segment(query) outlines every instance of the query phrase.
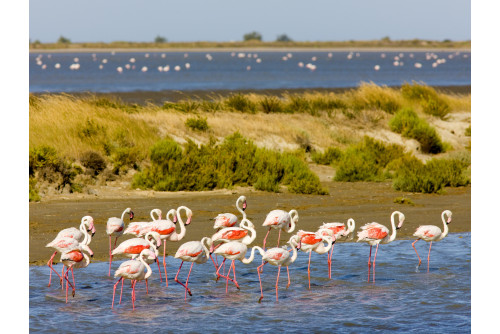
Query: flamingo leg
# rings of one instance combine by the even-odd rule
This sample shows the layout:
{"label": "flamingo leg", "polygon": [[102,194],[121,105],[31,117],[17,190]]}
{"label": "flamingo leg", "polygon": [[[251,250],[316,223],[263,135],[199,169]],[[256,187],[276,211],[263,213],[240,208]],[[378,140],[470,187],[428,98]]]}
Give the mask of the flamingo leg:
{"label": "flamingo leg", "polygon": [[[181,285],[186,289],[186,293],[189,292],[190,296],[192,295],[191,293],[185,284],[178,280],[178,276],[183,265],[184,261],[182,261],[177,273],[174,280]],[[191,271],[192,270],[190,270],[189,275]],[[188,274],[188,278],[189,280],[189,276]],[[194,263],[195,262],[191,263],[194,264]],[[185,298],[186,300],[186,295]],[[192,266],[191,267],[192,269]]]}
{"label": "flamingo leg", "polygon": [[53,267],[53,259],[57,253],[57,251],[55,251],[48,262],[47,263],[51,270],[50,271],[49,282],[47,286],[50,287],[51,283],[51,279],[52,271],[53,271],[57,274],[61,281],[62,283],[62,279],[61,277],[58,273]]}
{"label": "flamingo leg", "polygon": [[259,266],[258,265],[257,269],[259,280],[260,287],[261,293],[261,297],[260,297],[258,302],[260,303],[263,298],[263,294],[261,278],[260,272],[261,273],[260,269],[263,269],[260,267],[262,267],[268,262],[265,262],[263,263]]}
{"label": "flamingo leg", "polygon": [[432,244],[432,240],[430,243],[428,257],[428,261],[427,272],[429,272],[430,255]]}
{"label": "flamingo leg", "polygon": [[168,287],[168,280],[166,266],[166,239],[164,239],[164,244],[163,261],[164,271],[165,273],[166,287]]}
{"label": "flamingo leg", "polygon": [[418,268],[421,264],[421,260],[415,246],[415,243],[419,240],[421,239],[418,239],[416,240],[412,243],[412,247],[413,247],[416,253],[419,260],[419,262],[417,266],[417,270]]}
{"label": "flamingo leg", "polygon": [[73,283],[73,287],[76,289],[75,279],[74,278],[73,267],[71,267],[72,277]]}
{"label": "flamingo leg", "polygon": [[332,264],[332,260],[334,245],[333,243],[329,253],[328,257],[328,261],[329,269],[328,267],[329,271],[328,269],[329,276],[329,279],[331,279],[332,270],[331,269]]}
{"label": "flamingo leg", "polygon": [[378,250],[379,243],[378,245],[377,243],[376,251],[374,256],[373,265],[373,282],[375,282],[375,272],[376,258]]}
{"label": "flamingo leg", "polygon": [[119,304],[121,304],[123,290],[123,286],[124,280],[122,280],[121,288],[120,297]]}
{"label": "flamingo leg", "polygon": [[66,302],[67,304],[68,294],[68,290],[70,284],[72,287],[72,295],[74,298],[75,294],[75,289],[73,285],[69,282],[68,276],[68,272],[70,268],[69,266],[65,274],[63,274],[63,278],[66,279]]}
{"label": "flamingo leg", "polygon": [[240,288],[236,280],[235,267],[234,259],[232,265],[233,269],[233,273],[234,283],[237,289],[241,289]]}
{"label": "flamingo leg", "polygon": [[276,302],[278,302],[278,286],[279,278],[281,267],[282,266],[278,266],[278,271],[276,283]]}
{"label": "flamingo leg", "polygon": [[368,283],[370,280],[370,275],[371,261],[370,263],[371,259],[372,245],[370,245],[370,250],[368,262]]}
{"label": "flamingo leg", "polygon": [[266,250],[266,246],[265,248],[267,238],[270,231],[271,231],[271,227],[269,227],[268,232],[267,232],[263,242],[263,249]]}
{"label": "flamingo leg", "polygon": [[278,241],[277,246],[278,248],[279,246],[281,234],[281,229],[279,229]]}
{"label": "flamingo leg", "polygon": [[148,281],[149,280],[145,279],[146,289],[147,294],[149,294],[148,289]]}
{"label": "flamingo leg", "polygon": [[64,274],[65,265],[63,264],[62,272],[61,273],[61,277],[60,275],[61,279],[61,287],[63,290],[63,278],[61,278],[65,275]]}
{"label": "flamingo leg", "polygon": [[225,258],[223,261],[217,269],[216,273],[217,277],[216,281],[218,281],[219,277],[223,277],[223,275],[220,275],[219,272],[222,266],[226,260]]}
{"label": "flamingo leg", "polygon": [[309,251],[309,255],[308,270],[308,274],[309,288],[310,290],[310,267],[311,257],[312,251],[313,250]]}
{"label": "flamingo leg", "polygon": [[158,267],[160,279],[160,282],[162,282],[162,278],[161,271],[160,267],[159,260],[156,259],[156,260]]}
{"label": "flamingo leg", "polygon": [[288,283],[286,289],[288,289],[291,283],[290,281],[289,268],[288,266],[286,267],[287,269]]}
{"label": "flamingo leg", "polygon": [[134,280],[132,284],[132,299],[133,311],[135,308],[135,286],[136,280]]}
{"label": "flamingo leg", "polygon": [[185,301],[187,298],[187,294],[188,292],[191,297],[192,295],[192,294],[189,288],[188,287],[189,278],[191,273],[192,268],[194,264],[194,262],[192,262],[185,285],[186,290],[185,293]]}
{"label": "flamingo leg", "polygon": [[117,286],[119,282],[123,280],[123,277],[119,277],[121,278],[114,284],[113,293],[113,297],[112,304],[111,308],[113,309],[114,303],[115,294],[116,290],[116,286]]}

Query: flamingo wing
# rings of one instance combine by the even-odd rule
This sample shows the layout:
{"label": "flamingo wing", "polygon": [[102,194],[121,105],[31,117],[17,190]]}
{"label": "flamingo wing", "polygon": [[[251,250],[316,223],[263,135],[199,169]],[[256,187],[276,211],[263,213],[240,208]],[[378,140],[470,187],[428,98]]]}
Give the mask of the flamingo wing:
{"label": "flamingo wing", "polygon": [[215,219],[214,224],[214,229],[216,229],[222,227],[230,227],[234,226],[237,222],[237,218],[234,214],[228,213],[223,213],[214,218]]}
{"label": "flamingo wing", "polygon": [[421,239],[428,241],[434,240],[438,238],[441,234],[442,232],[440,228],[436,226],[430,225],[423,225],[418,227],[416,231],[413,235]]}

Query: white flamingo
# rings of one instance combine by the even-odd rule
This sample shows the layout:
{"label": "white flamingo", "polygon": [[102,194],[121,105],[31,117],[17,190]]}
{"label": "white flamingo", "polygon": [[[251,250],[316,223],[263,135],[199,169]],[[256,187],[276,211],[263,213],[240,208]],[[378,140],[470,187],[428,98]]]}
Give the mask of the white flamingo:
{"label": "white flamingo", "polygon": [[[201,264],[205,263],[208,258],[210,253],[209,249],[212,245],[212,241],[209,237],[205,237],[200,241],[190,241],[183,244],[179,247],[174,257],[182,260],[181,264],[175,277],[175,281],[180,284],[185,288],[185,299],[187,299],[187,292],[191,296],[193,295],[188,287],[189,277],[194,263]],[[186,261],[190,262],[192,263],[185,283],[183,283],[178,280],[178,276],[183,264]]]}
{"label": "white flamingo", "polygon": [[263,249],[266,249],[266,242],[268,235],[272,228],[279,229],[278,243],[278,247],[282,229],[288,233],[293,232],[298,221],[299,217],[298,212],[294,209],[288,212],[281,210],[273,210],[269,212],[262,226],[269,227],[269,229],[264,239],[263,244]]}
{"label": "white flamingo", "polygon": [[446,237],[449,231],[448,225],[451,221],[452,217],[452,212],[449,210],[444,210],[441,215],[441,217],[443,224],[443,232],[439,227],[431,225],[425,225],[419,226],[413,236],[416,236],[418,238],[411,244],[415,251],[419,260],[417,268],[421,265],[421,260],[415,247],[416,242],[421,239],[427,242],[430,242],[429,249],[427,265],[427,271],[429,271],[430,253],[433,240],[434,241],[439,241]]}
{"label": "white flamingo", "polygon": [[[371,255],[372,247],[376,244],[376,251],[374,256],[373,265],[373,283],[375,280],[375,264],[378,247],[380,243],[384,244],[392,242],[396,238],[397,230],[401,228],[404,222],[405,218],[404,214],[398,211],[394,211],[391,215],[391,220],[392,232],[389,236],[389,229],[383,225],[375,222],[369,223],[361,227],[361,231],[357,233],[358,238],[357,242],[361,241],[366,242],[370,245],[370,252],[368,262],[368,282],[370,279]],[[394,218],[396,214],[399,216],[399,223],[397,227],[395,225]]]}
{"label": "white flamingo", "polygon": [[[227,227],[232,227],[236,224],[238,220],[237,216],[231,213],[223,213],[218,215],[214,219],[214,229],[217,229]],[[246,218],[245,208],[246,210],[247,205],[246,201],[246,197],[242,195],[237,199],[236,203],[236,207],[238,211],[242,214],[242,219]],[[240,202],[241,204],[242,202],[241,207],[240,206]]]}
{"label": "white flamingo", "polygon": [[[150,214],[152,221],[148,222],[134,222],[129,223],[127,227],[122,234],[133,235],[137,237],[138,237],[146,234],[142,230],[147,226],[153,222],[157,220],[161,220],[162,218],[162,211],[159,209],[152,209],[150,213]],[[155,213],[156,214],[158,218],[155,217]]]}
{"label": "white flamingo", "polygon": [[[84,268],[88,266],[90,262],[89,256],[83,252],[85,251],[88,252],[88,249],[83,250],[81,249],[74,249],[67,252],[61,254],[61,261],[67,268],[66,272],[63,275],[67,282],[66,287],[66,304],[68,297],[68,287],[69,279],[68,274],[71,269],[73,282],[72,287],[72,295],[74,298],[76,287],[73,269]],[[93,255],[89,253],[90,257]]]}
{"label": "white flamingo", "polygon": [[[317,233],[335,238],[335,240],[341,240],[346,238],[350,235],[352,236],[355,229],[355,222],[353,218],[349,218],[347,222],[347,228],[344,223],[336,222],[325,223],[318,229]],[[331,280],[331,269],[332,257],[334,248],[334,244],[333,244],[328,255],[329,277]]]}
{"label": "white flamingo", "polygon": [[[127,208],[122,212],[121,218],[113,217],[109,218],[107,222],[106,231],[109,237],[109,253],[110,257],[109,268],[108,276],[110,276],[112,257],[112,251],[116,247],[117,239],[123,234],[125,226],[124,220],[125,214],[129,213],[129,219],[132,220],[134,216],[134,214],[131,208]],[[115,241],[113,249],[112,249],[111,244],[111,240],[114,235]]]}
{"label": "white flamingo", "polygon": [[334,236],[333,237],[322,235],[318,233],[299,230],[296,235],[300,238],[301,251],[309,253],[308,272],[309,290],[310,288],[310,273],[311,255],[313,251],[319,254],[323,254],[328,252],[332,246],[335,241]]}

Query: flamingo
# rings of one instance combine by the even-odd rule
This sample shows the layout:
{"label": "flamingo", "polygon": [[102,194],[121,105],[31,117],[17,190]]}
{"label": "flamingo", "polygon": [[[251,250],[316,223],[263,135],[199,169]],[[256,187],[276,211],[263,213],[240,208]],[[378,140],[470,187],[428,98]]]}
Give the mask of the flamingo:
{"label": "flamingo", "polygon": [[[90,216],[84,216],[81,221],[79,229],[72,227],[64,229],[59,232],[56,237],[51,243],[57,240],[64,237],[72,238],[76,240],[80,243],[87,245],[91,242],[91,236],[93,236],[96,230],[94,224],[94,219]],[[48,262],[48,264],[52,269],[50,273],[48,286],[50,286],[53,267],[52,268],[53,259],[57,253],[57,249],[53,254]],[[91,231],[92,235],[87,232]],[[46,247],[52,247],[47,245]]]}
{"label": "flamingo", "polygon": [[[61,257],[61,261],[67,268],[66,273],[63,275],[67,282],[66,287],[66,304],[68,300],[68,286],[69,280],[68,273],[71,269],[73,282],[72,287],[72,295],[74,298],[76,286],[74,276],[73,269],[78,268],[84,268],[88,266],[90,262],[89,257],[80,249],[74,249],[69,251],[62,254]],[[91,257],[94,254],[89,253]],[[90,249],[86,249],[87,252]]]}
{"label": "flamingo", "polygon": [[[127,227],[122,234],[133,235],[137,237],[141,236],[141,234],[143,228],[144,228],[153,222],[157,220],[161,220],[162,218],[162,211],[159,209],[152,209],[150,213],[151,219],[152,217],[152,222],[134,222],[129,223]],[[159,217],[157,218],[155,217],[155,213]],[[142,234],[143,236],[145,233]]]}
{"label": "flamingo", "polygon": [[[313,251],[319,254],[323,254],[328,252],[332,246],[335,241],[335,236],[332,237],[318,234],[318,233],[299,230],[296,235],[300,238],[300,242],[301,246],[300,249],[305,252],[309,252],[308,272],[309,290],[310,288],[310,273],[311,255]],[[325,247],[324,242],[327,242]]]}
{"label": "flamingo", "polygon": [[[222,277],[226,278],[226,294],[228,290],[228,281],[231,280],[239,290],[239,286],[236,280],[234,260],[240,260],[243,264],[248,264],[252,262],[254,258],[254,253],[258,246],[252,247],[251,254],[249,258],[245,258],[246,253],[247,249],[247,245],[237,241],[231,241],[221,245],[221,246],[215,249],[214,253],[223,256],[224,258],[216,273],[217,277]],[[222,275],[218,274],[222,266],[227,259],[232,260],[232,262],[227,274],[227,276]],[[233,270],[233,279],[229,278],[231,267]]]}
{"label": "flamingo", "polygon": [[[223,213],[218,215],[213,219],[215,220],[214,225],[214,229],[217,229],[227,227],[232,227],[236,224],[238,220],[237,216],[231,213]],[[246,210],[247,205],[246,201],[246,197],[242,195],[238,198],[236,202],[236,206],[237,210],[241,213],[243,217],[242,219],[246,218],[245,208]],[[241,202],[242,204],[241,209],[239,205]]]}
{"label": "flamingo", "polygon": [[[368,281],[370,280],[371,254],[372,249],[373,245],[377,245],[376,250],[373,261],[373,282],[375,282],[375,264],[378,247],[380,243],[384,244],[392,242],[396,237],[397,229],[401,228],[404,222],[405,218],[404,214],[398,211],[394,211],[391,215],[391,220],[392,232],[389,236],[389,229],[383,225],[375,222],[369,223],[361,227],[361,231],[357,233],[358,238],[357,242],[361,241],[366,242],[370,245],[370,252],[368,262]],[[397,227],[395,225],[394,218],[396,214],[399,216],[399,223]]]}
{"label": "flamingo", "polygon": [[283,210],[273,210],[269,212],[262,226],[270,227],[264,239],[263,244],[263,249],[265,249],[266,241],[268,235],[272,228],[279,229],[278,243],[277,247],[279,245],[281,230],[287,231],[285,232],[290,233],[294,231],[296,223],[298,222],[299,216],[297,211],[293,209],[293,210],[287,212]]}
{"label": "flamingo", "polygon": [[[189,277],[194,263],[202,264],[206,262],[209,256],[209,249],[212,245],[212,241],[209,237],[205,237],[200,241],[190,241],[183,244],[179,247],[174,257],[182,260],[181,264],[175,277],[175,281],[180,284],[185,288],[185,301],[187,298],[187,292],[191,297],[192,294],[188,286]],[[178,280],[178,276],[183,264],[186,261],[192,262],[187,278],[186,282],[184,284]]]}
{"label": "flamingo", "polygon": [[[114,305],[114,299],[117,285],[122,280],[122,289],[123,291],[123,279],[130,279],[132,282],[132,301],[133,309],[135,309],[135,286],[138,280],[147,280],[151,276],[152,272],[151,268],[145,261],[143,257],[147,255],[155,257],[155,254],[151,250],[146,248],[141,251],[139,255],[138,260],[136,259],[130,260],[123,262],[115,272],[114,277],[120,276],[120,279],[114,284],[113,293],[113,299],[111,309]],[[122,291],[120,295],[120,304],[121,302]],[[145,274],[144,269],[147,269],[146,273]]]}
{"label": "flamingo", "polygon": [[[319,228],[317,232],[321,235],[327,235],[325,236],[335,237],[335,240],[344,239],[351,234],[351,238],[355,228],[355,222],[353,218],[349,218],[347,222],[347,226],[343,223],[335,222],[325,223]],[[334,245],[332,245],[328,257],[328,263],[329,269],[328,271],[329,275],[329,279],[331,279],[331,267]]]}
{"label": "flamingo", "polygon": [[[57,252],[64,253],[75,249],[86,250],[92,257],[93,253],[92,251],[86,244],[78,242],[79,241],[75,239],[67,236],[56,237],[56,238],[46,245],[46,247],[55,249],[55,251],[51,257],[47,264],[51,269],[49,281],[48,286],[50,286],[51,282],[51,272],[54,271],[59,277],[62,286],[63,280],[63,274],[61,276],[53,267],[53,259]],[[64,265],[63,267],[63,272],[64,274]]]}
{"label": "flamingo", "polygon": [[286,266],[287,270],[288,279],[287,290],[290,285],[289,265],[295,261],[298,254],[297,250],[300,249],[300,240],[297,235],[293,235],[288,242],[292,247],[293,254],[290,257],[290,252],[288,251],[286,246],[282,247],[277,247],[271,248],[265,251],[261,247],[256,246],[261,255],[262,255],[263,263],[261,266],[257,267],[257,271],[259,278],[260,287],[261,291],[261,296],[258,303],[260,303],[263,298],[262,286],[260,273],[262,268],[266,263],[270,263],[272,265],[278,266],[278,271],[275,288],[276,290],[276,300],[278,303],[278,286],[280,271],[282,266]]}
{"label": "flamingo", "polygon": [[[112,255],[112,251],[116,245],[118,237],[122,235],[124,231],[124,217],[128,212],[130,220],[133,220],[134,214],[130,208],[126,208],[122,213],[121,218],[113,217],[109,218],[107,222],[106,231],[109,237],[109,253],[110,257],[109,268],[108,276],[110,276],[111,269]],[[114,235],[115,241],[113,249],[112,250],[111,244],[111,240]]]}
{"label": "flamingo", "polygon": [[439,227],[431,225],[425,225],[419,226],[413,236],[416,236],[418,238],[411,244],[415,251],[419,260],[417,267],[417,270],[421,264],[421,260],[415,247],[416,242],[421,239],[427,242],[430,242],[428,257],[427,267],[427,271],[429,271],[430,253],[433,240],[434,241],[439,241],[446,237],[449,230],[447,225],[451,222],[452,216],[452,212],[449,210],[444,210],[441,215],[442,220],[443,224],[443,233]]}

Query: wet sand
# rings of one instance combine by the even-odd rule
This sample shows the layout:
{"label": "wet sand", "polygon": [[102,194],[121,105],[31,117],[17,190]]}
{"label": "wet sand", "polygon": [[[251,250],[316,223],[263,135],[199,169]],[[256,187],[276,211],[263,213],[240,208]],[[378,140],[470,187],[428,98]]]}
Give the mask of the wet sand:
{"label": "wet sand", "polygon": [[[260,192],[247,187],[233,190],[222,190],[193,193],[189,192],[167,193],[150,192],[148,196],[135,194],[133,190],[122,196],[84,199],[68,196],[66,200],[62,198],[29,204],[29,264],[34,265],[44,265],[51,255],[53,250],[45,247],[61,229],[69,227],[78,227],[83,216],[90,215],[94,218],[97,231],[90,245],[95,254],[93,261],[106,261],[108,257],[108,237],[105,232],[106,222],[109,217],[120,216],[126,207],[131,207],[135,214],[134,221],[150,221],[149,211],[159,207],[165,214],[169,209],[184,205],[193,211],[193,222],[188,226],[185,238],[179,242],[167,242],[167,254],[173,255],[180,244],[193,240],[200,240],[204,236],[211,236],[215,231],[213,227],[213,219],[218,213],[230,212],[236,214],[235,201],[241,194],[246,196],[248,205],[246,213],[256,227],[257,235],[254,245],[261,245],[267,229],[261,226],[268,212],[273,209],[298,210],[300,218],[295,232],[300,229],[314,231],[324,222],[346,222],[349,217],[356,221],[356,232],[362,224],[375,221],[390,227],[390,215],[395,209],[405,213],[406,219],[402,229],[398,231],[398,239],[410,238],[417,227],[423,224],[430,224],[442,227],[440,213],[447,208],[453,212],[453,220],[449,226],[450,233],[471,231],[471,186],[456,188],[447,188],[444,194],[427,194],[398,192],[392,189],[390,182],[376,183],[361,182],[357,183],[327,182],[330,194],[326,196]],[[394,203],[394,198],[403,197],[413,200],[414,205]],[[268,237],[268,245],[276,244],[278,232],[273,230]],[[282,234],[282,243],[289,238],[289,234]],[[118,239],[119,243],[132,236],[123,236]]]}

